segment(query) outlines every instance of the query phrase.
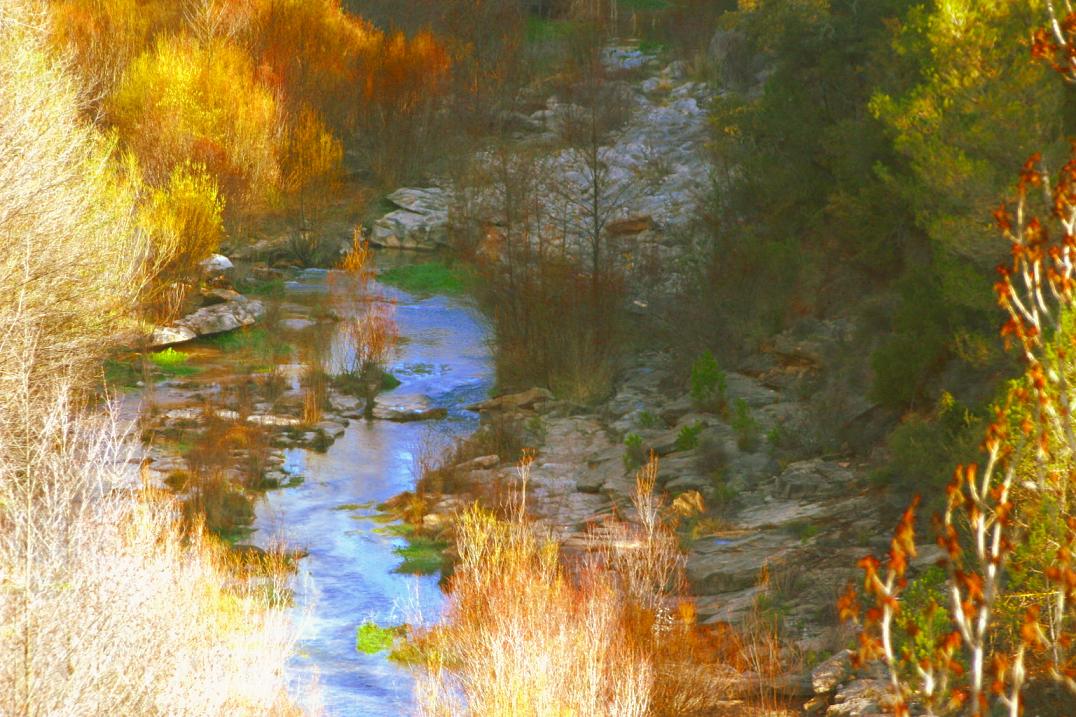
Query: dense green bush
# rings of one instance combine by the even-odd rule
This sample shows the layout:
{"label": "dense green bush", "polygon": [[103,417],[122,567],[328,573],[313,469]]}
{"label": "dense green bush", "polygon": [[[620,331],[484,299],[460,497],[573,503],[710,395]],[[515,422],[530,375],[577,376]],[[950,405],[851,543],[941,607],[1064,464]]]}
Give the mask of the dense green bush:
{"label": "dense green bush", "polygon": [[645,463],[646,457],[643,441],[641,436],[635,433],[629,433],[625,436],[624,443],[625,447],[624,464],[626,469],[630,471],[635,470]]}
{"label": "dense green bush", "polygon": [[692,365],[690,376],[690,394],[695,403],[701,407],[713,410],[717,410],[725,405],[727,388],[727,378],[724,372],[720,367],[712,352],[708,351],[698,357]]}

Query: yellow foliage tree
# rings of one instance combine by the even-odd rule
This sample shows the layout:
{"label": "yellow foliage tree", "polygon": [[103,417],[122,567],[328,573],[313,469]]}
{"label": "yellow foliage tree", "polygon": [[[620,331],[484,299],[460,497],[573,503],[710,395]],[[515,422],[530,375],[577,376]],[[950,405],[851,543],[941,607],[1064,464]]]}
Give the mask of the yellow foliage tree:
{"label": "yellow foliage tree", "polygon": [[138,157],[148,183],[159,187],[169,180],[176,166],[187,161],[203,165],[216,179],[232,219],[275,200],[280,175],[276,155],[280,124],[280,112],[274,94],[258,80],[250,56],[236,45],[217,40],[204,47],[185,36],[158,39],[155,48],[134,59],[108,105],[109,115],[124,142]]}
{"label": "yellow foliage tree", "polygon": [[54,0],[50,7],[50,42],[54,48],[72,58],[72,68],[84,84],[93,88],[97,97],[107,97],[115,88],[128,64],[145,49],[156,32],[175,25],[181,16],[182,4],[168,0]]}
{"label": "yellow foliage tree", "polygon": [[157,280],[148,298],[148,304],[165,318],[178,306],[197,277],[200,263],[218,249],[224,236],[223,215],[224,203],[214,178],[208,174],[203,166],[186,163],[175,166],[166,185],[149,191],[138,213],[139,225],[151,240],[153,253],[159,264]]}

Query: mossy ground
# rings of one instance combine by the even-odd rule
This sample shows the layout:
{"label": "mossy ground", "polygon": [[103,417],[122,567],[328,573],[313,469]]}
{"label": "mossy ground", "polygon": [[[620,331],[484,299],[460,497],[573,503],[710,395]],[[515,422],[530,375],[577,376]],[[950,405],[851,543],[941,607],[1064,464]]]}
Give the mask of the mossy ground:
{"label": "mossy ground", "polygon": [[400,266],[385,270],[378,275],[378,281],[413,294],[431,294],[454,295],[462,294],[470,288],[474,281],[474,276],[466,267],[458,263],[449,264],[438,261],[427,262]]}

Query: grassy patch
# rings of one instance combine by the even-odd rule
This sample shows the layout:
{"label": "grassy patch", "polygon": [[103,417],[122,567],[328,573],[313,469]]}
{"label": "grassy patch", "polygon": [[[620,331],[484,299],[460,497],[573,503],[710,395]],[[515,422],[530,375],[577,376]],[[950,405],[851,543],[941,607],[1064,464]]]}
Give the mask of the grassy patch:
{"label": "grassy patch", "polygon": [[265,328],[246,328],[217,335],[207,339],[208,343],[224,353],[247,353],[265,359],[270,359],[276,357],[284,357],[290,354],[292,349],[288,344],[277,341]]}
{"label": "grassy patch", "polygon": [[655,40],[641,40],[638,45],[639,51],[647,55],[660,55],[666,52],[668,48],[666,44]]}
{"label": "grassy patch", "polygon": [[570,37],[578,27],[578,23],[572,20],[543,18],[531,16],[527,18],[526,33],[527,43],[540,44],[564,40]]}
{"label": "grassy patch", "polygon": [[378,281],[410,293],[421,294],[433,294],[456,295],[465,292],[473,281],[473,277],[462,265],[456,264],[450,265],[435,261],[396,267],[378,274]]}
{"label": "grassy patch", "polygon": [[618,4],[620,8],[632,11],[656,11],[666,9],[671,5],[667,0],[618,0]]}
{"label": "grassy patch", "polygon": [[259,280],[247,279],[238,281],[235,284],[236,289],[241,293],[248,295],[279,298],[283,296],[285,292],[285,284],[283,279]]}
{"label": "grassy patch", "polygon": [[170,347],[162,351],[149,354],[149,359],[158,372],[171,376],[185,376],[197,373],[202,369],[187,365],[190,355]]}
{"label": "grassy patch", "polygon": [[445,561],[443,552],[448,546],[447,542],[413,534],[407,538],[407,545],[395,548],[394,552],[403,557],[403,562],[394,571],[400,573],[418,575],[428,575],[437,573],[443,569]]}
{"label": "grassy patch", "polygon": [[372,508],[372,503],[368,502],[366,503],[347,503],[336,506],[331,510],[342,511],[347,511],[366,510]]}

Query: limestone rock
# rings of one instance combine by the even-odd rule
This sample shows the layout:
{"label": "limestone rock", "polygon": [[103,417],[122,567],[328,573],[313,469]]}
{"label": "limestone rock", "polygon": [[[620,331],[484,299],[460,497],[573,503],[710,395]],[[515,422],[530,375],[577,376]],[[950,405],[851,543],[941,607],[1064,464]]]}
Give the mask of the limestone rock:
{"label": "limestone rock", "polygon": [[499,456],[493,454],[491,455],[480,456],[456,465],[457,469],[465,471],[495,468],[499,464],[500,460]]}
{"label": "limestone rock", "polygon": [[831,692],[837,688],[851,673],[851,650],[843,650],[829,658],[814,668],[811,673],[811,683],[815,694],[823,694]]}
{"label": "limestone rock", "polygon": [[889,693],[889,683],[879,679],[866,679],[853,682],[839,690],[836,694],[834,704],[829,707],[826,713],[826,717],[882,717],[885,711],[882,706],[886,703]]}
{"label": "limestone rock", "polygon": [[189,328],[180,326],[174,326],[170,327],[158,327],[154,329],[151,339],[151,347],[156,348],[182,343],[195,339],[197,335],[194,331]]}
{"label": "limestone rock", "polygon": [[155,329],[151,338],[151,347],[157,348],[187,341],[197,337],[221,333],[252,325],[264,315],[265,309],[262,302],[239,295],[231,300],[201,308],[168,326]]}
{"label": "limestone rock", "polygon": [[819,497],[845,494],[854,477],[853,471],[834,462],[817,458],[789,464],[777,479],[775,494],[785,498]]}
{"label": "limestone rock", "polygon": [[443,418],[447,415],[447,408],[431,406],[428,399],[423,396],[415,395],[413,396],[394,396],[386,402],[378,401],[374,408],[374,417],[378,419],[399,422],[419,421]]}
{"label": "limestone rock", "polygon": [[537,403],[554,399],[553,394],[547,389],[536,387],[522,392],[502,395],[467,406],[467,410],[478,412],[484,412],[510,410],[523,410],[532,409]]}
{"label": "limestone rock", "polygon": [[214,276],[226,273],[234,268],[234,265],[228,257],[220,254],[214,254],[199,263],[205,275]]}
{"label": "limestone rock", "polygon": [[447,242],[448,208],[449,201],[447,192],[437,188],[402,188],[389,195],[386,199],[400,208],[385,215],[375,222],[370,238],[371,243],[377,246],[417,250],[432,250]]}

